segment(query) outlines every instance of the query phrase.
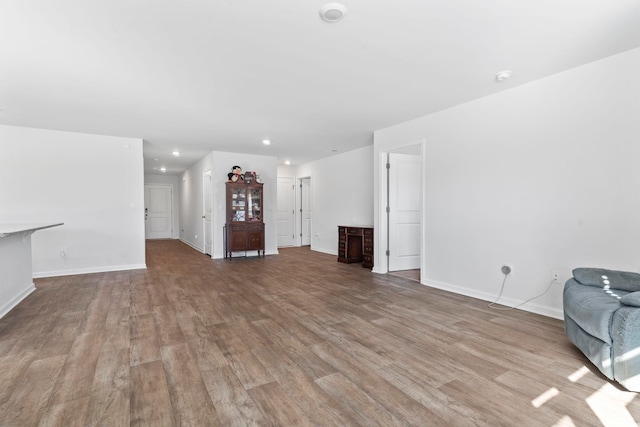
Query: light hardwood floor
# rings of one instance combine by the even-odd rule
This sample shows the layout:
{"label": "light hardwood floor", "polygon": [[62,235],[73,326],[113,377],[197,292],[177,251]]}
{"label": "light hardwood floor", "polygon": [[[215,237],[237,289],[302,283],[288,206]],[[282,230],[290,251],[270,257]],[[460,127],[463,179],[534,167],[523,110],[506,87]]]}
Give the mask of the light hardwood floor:
{"label": "light hardwood floor", "polygon": [[128,426],[302,425],[345,426],[404,425],[427,426],[626,426],[640,421],[640,402],[634,393],[624,392],[598,374],[565,338],[562,322],[518,310],[504,312],[488,309],[486,302],[425,287],[412,280],[372,273],[358,266],[337,263],[335,257],[301,248],[282,249],[279,256],[214,261],[178,241],[148,241],[146,270],[39,279],[36,291],[0,321],[0,426]]}

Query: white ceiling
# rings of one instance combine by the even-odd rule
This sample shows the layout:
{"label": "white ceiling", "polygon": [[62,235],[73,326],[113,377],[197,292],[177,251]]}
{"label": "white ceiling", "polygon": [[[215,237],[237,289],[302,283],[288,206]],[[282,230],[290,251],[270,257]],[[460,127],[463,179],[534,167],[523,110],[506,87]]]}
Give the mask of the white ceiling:
{"label": "white ceiling", "polygon": [[[299,164],[371,144],[373,131],[491,94],[640,46],[640,0],[344,0],[348,13],[340,23],[323,23],[318,12],[324,1],[301,0],[1,0],[0,11],[0,124],[143,138],[147,174],[164,165],[168,173],[177,174],[213,150],[270,155]],[[506,69],[513,70],[512,78],[502,84],[495,81],[495,73]],[[268,148],[260,142],[266,137],[273,141]],[[183,154],[177,159],[170,154],[176,149]]]}

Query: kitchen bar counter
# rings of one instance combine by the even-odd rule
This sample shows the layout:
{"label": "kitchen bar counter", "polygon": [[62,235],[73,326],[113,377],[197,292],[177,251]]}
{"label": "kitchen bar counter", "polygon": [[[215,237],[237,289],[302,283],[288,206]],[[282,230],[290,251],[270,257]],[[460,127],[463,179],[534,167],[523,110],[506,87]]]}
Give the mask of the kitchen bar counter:
{"label": "kitchen bar counter", "polygon": [[36,289],[33,281],[31,243],[31,236],[35,231],[63,225],[63,223],[27,223],[5,224],[0,223],[0,319]]}

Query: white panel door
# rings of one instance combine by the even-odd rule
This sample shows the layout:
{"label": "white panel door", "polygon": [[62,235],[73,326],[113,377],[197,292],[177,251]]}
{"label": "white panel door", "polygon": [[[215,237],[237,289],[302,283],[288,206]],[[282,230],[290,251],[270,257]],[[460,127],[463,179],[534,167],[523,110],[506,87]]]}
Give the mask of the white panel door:
{"label": "white panel door", "polygon": [[390,165],[389,172],[389,271],[420,269],[421,225],[421,203],[422,199],[421,180],[421,156],[405,154],[389,153],[389,160]]}
{"label": "white panel door", "polygon": [[203,209],[204,231],[204,250],[205,254],[212,255],[212,190],[211,171],[206,171],[203,175]]}
{"label": "white panel door", "polygon": [[300,182],[301,204],[301,246],[311,245],[312,216],[311,199],[311,178],[302,178]]}
{"label": "white panel door", "polygon": [[277,177],[277,247],[294,246],[294,241],[294,179],[286,177]]}
{"label": "white panel door", "polygon": [[146,184],[144,187],[145,209],[145,239],[151,239],[172,238],[172,188],[170,185]]}

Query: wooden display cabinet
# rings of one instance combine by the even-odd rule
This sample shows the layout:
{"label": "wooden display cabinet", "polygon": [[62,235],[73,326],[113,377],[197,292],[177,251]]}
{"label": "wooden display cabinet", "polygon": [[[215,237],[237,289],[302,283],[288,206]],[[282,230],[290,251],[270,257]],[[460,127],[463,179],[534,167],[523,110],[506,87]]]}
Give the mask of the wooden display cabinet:
{"label": "wooden display cabinet", "polygon": [[363,228],[363,245],[362,249],[363,259],[362,264],[363,268],[368,268],[372,269],[374,265],[373,261],[374,253],[374,232],[373,228]]}
{"label": "wooden display cabinet", "polygon": [[248,251],[257,251],[258,255],[265,254],[263,211],[263,184],[254,182],[247,183],[241,182],[226,182],[226,213],[225,238],[225,258],[232,258],[234,252],[244,252],[244,257]]}
{"label": "wooden display cabinet", "polygon": [[362,268],[373,268],[374,245],[373,238],[373,228],[369,226],[338,226],[338,262],[349,263],[357,263],[362,262]]}

